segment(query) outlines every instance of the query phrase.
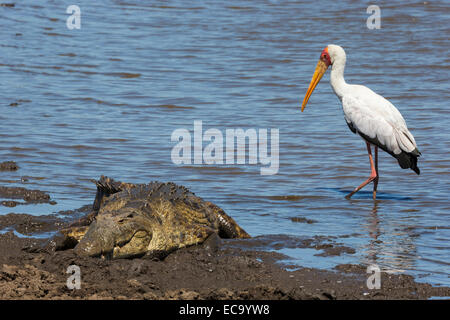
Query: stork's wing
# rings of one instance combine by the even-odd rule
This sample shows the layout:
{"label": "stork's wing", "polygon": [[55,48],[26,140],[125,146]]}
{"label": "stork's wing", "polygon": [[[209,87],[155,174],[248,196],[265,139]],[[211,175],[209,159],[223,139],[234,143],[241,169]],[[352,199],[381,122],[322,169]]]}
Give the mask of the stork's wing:
{"label": "stork's wing", "polygon": [[342,102],[345,118],[350,128],[380,147],[393,155],[399,155],[402,151],[410,153],[417,149],[416,143],[414,138],[407,128],[405,121],[399,111],[387,100],[366,87],[362,86],[352,86],[352,93],[342,96]]}

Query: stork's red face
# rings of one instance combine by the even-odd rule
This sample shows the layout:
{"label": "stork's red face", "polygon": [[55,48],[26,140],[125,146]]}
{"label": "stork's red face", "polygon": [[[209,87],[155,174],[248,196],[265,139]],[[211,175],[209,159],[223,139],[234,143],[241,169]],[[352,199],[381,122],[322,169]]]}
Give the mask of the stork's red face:
{"label": "stork's red face", "polygon": [[306,94],[303,101],[301,109],[302,113],[312,93],[319,82],[328,68],[332,63],[331,58],[328,52],[328,47],[326,47],[322,52],[321,54],[313,76]]}
{"label": "stork's red face", "polygon": [[322,52],[320,56],[320,60],[324,62],[326,64],[327,68],[332,64],[330,55],[329,55],[328,51],[328,47],[326,47]]}

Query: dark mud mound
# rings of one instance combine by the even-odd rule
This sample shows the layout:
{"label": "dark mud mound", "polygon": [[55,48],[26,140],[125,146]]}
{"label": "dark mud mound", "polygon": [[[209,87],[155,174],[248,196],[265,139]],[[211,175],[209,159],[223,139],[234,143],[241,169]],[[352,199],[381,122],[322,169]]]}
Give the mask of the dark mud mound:
{"label": "dark mud mound", "polygon": [[[434,296],[450,296],[450,288],[446,287],[437,288],[427,284],[416,283],[411,276],[382,274],[380,290],[369,290],[366,285],[367,275],[363,266],[348,267],[342,266],[344,272],[302,268],[292,271],[286,271],[276,261],[283,257],[279,253],[235,248],[228,245],[236,240],[228,240],[222,243],[208,242],[201,245],[178,250],[162,260],[142,259],[128,259],[108,260],[86,257],[78,257],[73,250],[55,251],[48,246],[43,248],[44,240],[19,238],[10,232],[0,235],[0,299],[328,299],[424,299]],[[69,265],[76,265],[80,268],[81,288],[73,290],[67,289],[66,282],[69,276],[66,272]]]}
{"label": "dark mud mound", "polygon": [[18,166],[14,161],[7,161],[0,163],[0,171],[14,171],[18,170],[19,167]]}
{"label": "dark mud mound", "polygon": [[52,232],[56,232],[56,230],[68,224],[67,222],[52,215],[38,216],[34,216],[26,214],[19,214],[11,213],[6,215],[0,215],[0,230],[14,230],[21,234],[26,236],[30,236],[41,233]]}
{"label": "dark mud mound", "polygon": [[19,204],[28,204],[43,203],[56,204],[56,202],[51,200],[49,195],[43,191],[37,190],[32,190],[21,187],[10,187],[0,186],[0,198],[7,199],[21,199],[26,202],[19,202],[12,200],[4,200],[0,202],[3,206],[13,207]]}
{"label": "dark mud mound", "polygon": [[268,249],[279,250],[284,248],[297,249],[306,249],[304,248],[314,249],[320,251],[314,256],[338,256],[342,254],[353,254],[356,252],[353,248],[346,246],[342,243],[336,241],[336,237],[324,236],[302,237],[298,237],[289,235],[277,234],[272,235],[266,235],[254,237],[251,239],[243,241],[239,240],[234,241],[229,245],[238,248],[247,249],[270,250]]}

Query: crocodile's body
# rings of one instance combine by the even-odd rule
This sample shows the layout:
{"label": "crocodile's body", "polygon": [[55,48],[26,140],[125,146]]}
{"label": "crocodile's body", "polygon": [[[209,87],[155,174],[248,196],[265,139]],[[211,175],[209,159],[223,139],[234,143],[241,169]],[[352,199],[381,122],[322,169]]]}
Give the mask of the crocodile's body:
{"label": "crocodile's body", "polygon": [[83,220],[69,228],[62,231],[66,238],[78,243],[75,248],[76,253],[83,256],[100,256],[112,258],[128,258],[142,256],[164,256],[177,249],[202,243],[211,235],[216,234],[223,238],[249,238],[248,234],[230,217],[219,207],[196,196],[184,187],[169,183],[152,182],[148,184],[133,184],[117,182],[104,176],[97,182],[97,193],[93,208],[95,210]]}

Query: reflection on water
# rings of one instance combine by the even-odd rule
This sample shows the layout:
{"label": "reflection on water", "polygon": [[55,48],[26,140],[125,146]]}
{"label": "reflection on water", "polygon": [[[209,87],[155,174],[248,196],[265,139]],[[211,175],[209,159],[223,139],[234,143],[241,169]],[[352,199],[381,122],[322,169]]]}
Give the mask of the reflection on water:
{"label": "reflection on water", "polygon": [[402,271],[414,269],[415,254],[410,254],[416,252],[415,246],[413,241],[411,241],[413,235],[407,230],[402,230],[402,226],[398,226],[390,232],[386,233],[393,236],[392,239],[384,240],[382,235],[387,234],[380,229],[380,220],[377,213],[379,201],[374,201],[373,208],[371,214],[367,220],[367,225],[368,235],[371,239],[364,249],[365,255],[364,263],[372,265],[372,264],[379,265],[384,271]]}
{"label": "reflection on water", "polygon": [[[47,191],[58,204],[54,206],[35,205],[10,208],[0,206],[0,214],[15,212],[42,214],[76,208],[92,201],[95,191],[90,179],[105,174],[125,181],[146,182],[157,179],[186,185],[199,195],[220,205],[253,235],[282,234],[300,238],[327,235],[355,249],[356,253],[333,257],[317,257],[314,249],[285,249],[303,265],[328,268],[337,263],[375,263],[386,269],[404,270],[426,281],[450,285],[449,182],[450,162],[445,151],[449,149],[449,96],[448,17],[444,14],[449,7],[445,1],[381,3],[382,28],[378,30],[366,29],[366,4],[352,1],[324,1],[319,7],[313,2],[271,1],[206,1],[195,5],[182,0],[141,2],[133,0],[96,2],[81,0],[82,30],[68,30],[65,25],[67,1],[42,1],[38,4],[17,3],[14,8],[0,7],[0,25],[3,37],[0,46],[0,159],[18,161],[20,171],[0,173],[1,184]],[[349,131],[344,121],[340,104],[328,84],[329,74],[325,75],[312,97],[305,112],[300,114],[300,105],[321,50],[329,43],[339,44],[347,50],[346,80],[350,83],[364,84],[391,100],[404,115],[423,155],[420,159],[421,176],[399,168],[395,159],[384,153],[379,154],[380,178],[377,202],[373,203],[370,185],[349,201],[343,197],[369,175],[364,143]],[[195,120],[203,120],[204,129],[280,129],[280,167],[277,175],[261,177],[258,165],[176,165],[171,162],[171,133],[178,128],[192,128]],[[21,179],[26,176],[40,179]]]}

